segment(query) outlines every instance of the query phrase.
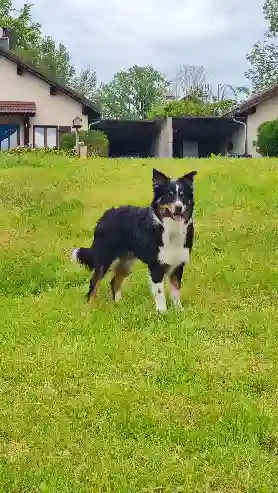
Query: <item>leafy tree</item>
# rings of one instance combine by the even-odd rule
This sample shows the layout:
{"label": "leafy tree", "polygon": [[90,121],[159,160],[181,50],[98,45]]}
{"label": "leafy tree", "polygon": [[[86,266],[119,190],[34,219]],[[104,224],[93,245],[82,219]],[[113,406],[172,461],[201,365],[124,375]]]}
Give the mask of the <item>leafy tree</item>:
{"label": "leafy tree", "polygon": [[98,100],[98,79],[96,73],[92,68],[88,67],[81,68],[80,74],[75,75],[71,83],[71,87],[82,95],[90,100]]}
{"label": "leafy tree", "polygon": [[156,70],[151,66],[133,66],[129,70],[117,72],[110,83],[101,86],[100,91],[100,99],[103,109],[103,113],[106,118],[117,119],[145,119],[151,110],[158,105],[163,104],[166,100],[166,96],[169,84],[162,74]]}
{"label": "leafy tree", "polygon": [[75,69],[73,65],[69,54],[64,44],[60,43],[56,47],[55,41],[51,37],[47,36],[48,37],[41,38],[38,44],[36,49],[36,53],[35,64],[43,70],[45,74],[52,78],[56,79],[63,83],[69,86],[75,73]]}
{"label": "leafy tree", "polygon": [[263,7],[263,15],[269,26],[262,42],[256,42],[253,47],[252,51],[246,57],[250,65],[250,68],[246,74],[246,76],[251,82],[254,91],[259,91],[277,83],[278,83],[278,45],[277,41],[278,37],[278,0],[265,0]]}
{"label": "leafy tree", "polygon": [[0,26],[9,28],[10,34],[11,48],[16,51],[19,47],[22,51],[22,52],[27,51],[36,45],[41,35],[41,24],[32,21],[31,11],[32,5],[26,2],[20,10],[13,9],[12,0],[0,0]]}
{"label": "leafy tree", "polygon": [[268,21],[269,25],[269,28],[268,33],[270,36],[275,35],[278,33],[278,4],[277,0],[265,0],[265,2],[263,6],[263,12],[264,18]]}
{"label": "leafy tree", "polygon": [[180,100],[170,101],[164,106],[157,107],[150,111],[148,116],[150,120],[151,119],[164,116],[173,116],[171,117],[180,116],[220,116],[226,113],[231,110],[235,103],[233,100],[226,100],[218,102],[204,102],[200,100],[196,99],[190,99],[188,98]]}
{"label": "leafy tree", "polygon": [[39,68],[48,76],[56,79],[65,84],[70,84],[75,72],[75,70],[71,62],[70,56],[65,46],[61,43],[57,46],[51,36],[43,37],[41,31],[41,24],[32,21],[32,4],[26,3],[20,10],[13,9],[12,0],[0,0],[0,25],[9,28],[11,50],[28,62],[32,63]]}

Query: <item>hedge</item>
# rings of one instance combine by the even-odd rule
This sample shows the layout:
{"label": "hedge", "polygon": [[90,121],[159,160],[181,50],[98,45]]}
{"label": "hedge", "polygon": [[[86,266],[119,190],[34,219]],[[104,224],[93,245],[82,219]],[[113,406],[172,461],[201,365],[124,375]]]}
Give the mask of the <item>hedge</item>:
{"label": "hedge", "polygon": [[265,122],[259,126],[258,131],[257,146],[259,151],[262,156],[277,157],[278,155],[278,119],[274,120]]}

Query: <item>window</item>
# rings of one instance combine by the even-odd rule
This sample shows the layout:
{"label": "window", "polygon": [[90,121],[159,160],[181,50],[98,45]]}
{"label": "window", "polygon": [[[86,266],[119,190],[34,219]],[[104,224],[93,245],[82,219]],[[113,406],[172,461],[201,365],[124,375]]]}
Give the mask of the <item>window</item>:
{"label": "window", "polygon": [[34,126],[33,129],[33,147],[46,147],[50,148],[57,147],[57,126]]}
{"label": "window", "polygon": [[0,124],[0,150],[8,150],[14,148],[15,148],[20,145],[20,128],[18,124]]}

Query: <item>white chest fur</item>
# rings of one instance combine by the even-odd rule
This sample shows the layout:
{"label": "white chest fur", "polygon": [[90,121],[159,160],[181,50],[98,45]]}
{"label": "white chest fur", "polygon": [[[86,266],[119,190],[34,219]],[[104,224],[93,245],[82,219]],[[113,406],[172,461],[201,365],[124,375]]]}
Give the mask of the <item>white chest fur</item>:
{"label": "white chest fur", "polygon": [[165,218],[163,222],[164,232],[163,230],[162,238],[163,244],[160,248],[159,252],[158,259],[161,264],[166,264],[170,266],[170,271],[172,271],[181,264],[189,262],[189,248],[184,247],[185,239],[187,231],[187,226],[182,222],[175,221],[170,218]]}

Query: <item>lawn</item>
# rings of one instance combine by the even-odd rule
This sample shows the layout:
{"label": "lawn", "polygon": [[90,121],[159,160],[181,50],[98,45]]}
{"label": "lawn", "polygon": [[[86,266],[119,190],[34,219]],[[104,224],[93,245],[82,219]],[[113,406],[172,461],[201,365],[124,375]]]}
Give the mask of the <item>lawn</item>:
{"label": "lawn", "polygon": [[[55,157],[10,158],[2,160],[0,175],[0,324],[0,493],[7,493],[198,493],[275,493],[278,489],[278,315],[277,304],[278,282],[278,184],[277,161],[264,159],[240,160],[233,159],[189,160],[94,160],[86,162]],[[185,270],[182,294],[185,310],[181,314],[171,309],[164,315],[155,314],[145,266],[138,264],[124,285],[122,302],[116,306],[110,299],[107,279],[101,287],[99,298],[93,306],[84,302],[89,273],[70,261],[71,247],[90,245],[95,221],[107,207],[124,203],[147,205],[150,200],[152,165],[175,176],[196,168],[196,240],[191,263]]]}

